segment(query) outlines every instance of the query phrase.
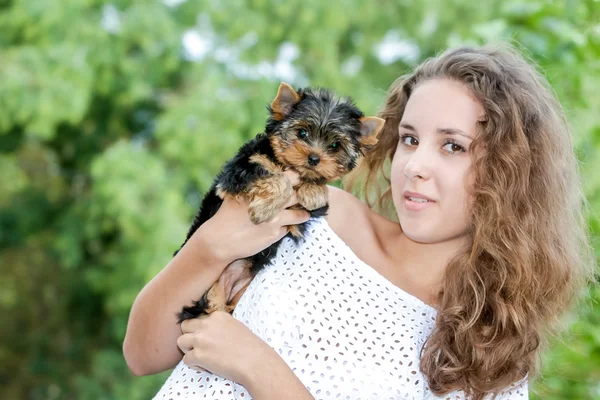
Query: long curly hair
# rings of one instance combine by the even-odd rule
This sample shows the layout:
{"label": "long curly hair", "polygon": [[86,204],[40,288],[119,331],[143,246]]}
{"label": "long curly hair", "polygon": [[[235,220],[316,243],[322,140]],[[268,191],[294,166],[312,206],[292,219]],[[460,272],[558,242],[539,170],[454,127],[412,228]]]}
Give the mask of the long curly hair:
{"label": "long curly hair", "polygon": [[470,211],[469,231],[470,245],[453,258],[447,266],[436,306],[438,310],[435,328],[421,351],[421,370],[428,379],[431,390],[439,395],[458,389],[477,400],[498,392],[528,375],[531,379],[539,370],[539,356],[550,337],[564,327],[561,316],[575,303],[586,284],[592,280],[595,263],[592,249],[589,243],[585,215],[587,207],[581,188],[578,166],[565,116],[547,80],[511,46],[485,46],[480,48],[462,48],[452,49],[426,61],[410,74],[399,78],[391,87],[380,115],[386,122],[376,146],[344,183],[348,190],[357,192],[372,207],[386,213],[392,210],[389,167],[398,143],[398,127],[411,94],[421,82],[439,78],[457,81],[469,88],[482,104],[486,115],[471,146],[472,168],[475,178],[471,191],[473,199]]}

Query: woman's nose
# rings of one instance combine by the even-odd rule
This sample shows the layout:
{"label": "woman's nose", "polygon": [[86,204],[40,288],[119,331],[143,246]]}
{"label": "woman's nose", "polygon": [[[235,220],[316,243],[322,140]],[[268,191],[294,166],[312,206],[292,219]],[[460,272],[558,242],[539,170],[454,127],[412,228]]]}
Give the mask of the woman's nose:
{"label": "woman's nose", "polygon": [[419,153],[417,150],[405,166],[404,170],[404,174],[411,180],[420,179],[428,179],[430,175],[429,171],[429,167],[427,165],[427,160],[425,154]]}

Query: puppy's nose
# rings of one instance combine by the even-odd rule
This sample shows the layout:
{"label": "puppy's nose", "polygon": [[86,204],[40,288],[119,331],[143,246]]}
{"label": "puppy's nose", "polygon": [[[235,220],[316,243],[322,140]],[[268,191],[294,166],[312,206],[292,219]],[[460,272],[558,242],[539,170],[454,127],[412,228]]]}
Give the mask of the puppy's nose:
{"label": "puppy's nose", "polygon": [[315,166],[319,164],[320,160],[319,156],[314,154],[310,154],[308,158],[308,163],[313,166]]}

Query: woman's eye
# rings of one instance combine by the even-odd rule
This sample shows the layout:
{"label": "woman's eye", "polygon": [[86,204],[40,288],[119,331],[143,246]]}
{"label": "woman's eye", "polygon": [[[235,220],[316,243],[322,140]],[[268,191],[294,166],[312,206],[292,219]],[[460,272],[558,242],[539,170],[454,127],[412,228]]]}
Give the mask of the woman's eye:
{"label": "woman's eye", "polygon": [[298,132],[298,136],[303,139],[305,139],[309,136],[307,131],[303,129],[300,129]]}
{"label": "woman's eye", "polygon": [[402,135],[400,139],[403,144],[409,146],[413,146],[418,145],[418,140],[414,137],[410,135]]}
{"label": "woman's eye", "polygon": [[339,142],[335,142],[333,143],[332,143],[330,147],[332,148],[330,149],[337,150],[339,148],[340,144]]}
{"label": "woman's eye", "polygon": [[464,152],[466,151],[464,147],[458,143],[448,142],[442,147],[446,150],[451,153],[455,153]]}
{"label": "woman's eye", "polygon": [[[465,147],[458,143],[453,141],[449,141],[444,144],[442,148],[451,154],[462,153],[466,152]],[[420,143],[414,136],[408,135],[402,135],[400,139],[402,144],[409,147],[416,146]]]}

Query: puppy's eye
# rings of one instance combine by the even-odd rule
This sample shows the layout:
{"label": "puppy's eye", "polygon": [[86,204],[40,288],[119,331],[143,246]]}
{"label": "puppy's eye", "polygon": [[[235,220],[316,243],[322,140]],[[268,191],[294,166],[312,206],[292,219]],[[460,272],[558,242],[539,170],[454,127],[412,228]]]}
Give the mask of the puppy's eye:
{"label": "puppy's eye", "polygon": [[331,144],[330,147],[333,150],[337,150],[340,146],[340,142],[335,142]]}
{"label": "puppy's eye", "polygon": [[300,129],[298,132],[298,136],[303,139],[309,138],[308,137],[309,135],[307,131],[303,129]]}

